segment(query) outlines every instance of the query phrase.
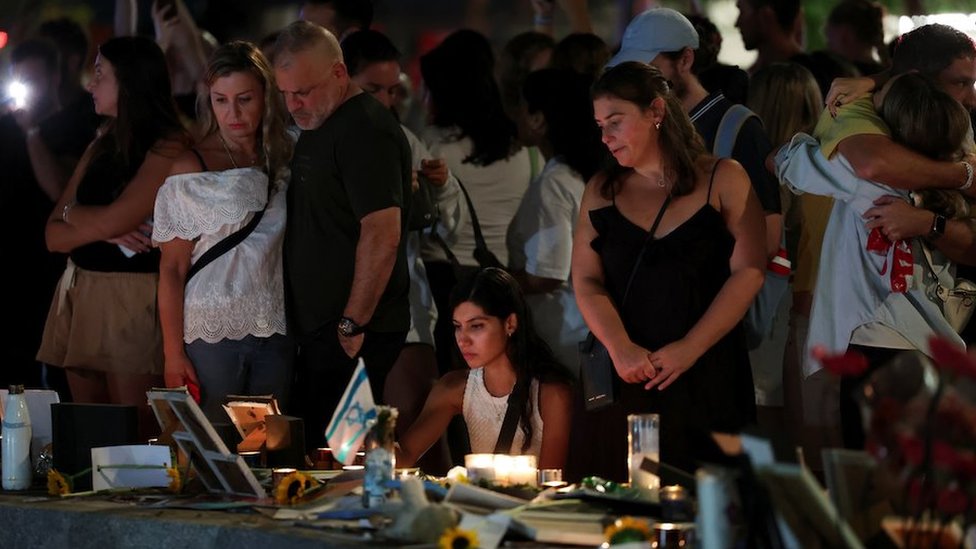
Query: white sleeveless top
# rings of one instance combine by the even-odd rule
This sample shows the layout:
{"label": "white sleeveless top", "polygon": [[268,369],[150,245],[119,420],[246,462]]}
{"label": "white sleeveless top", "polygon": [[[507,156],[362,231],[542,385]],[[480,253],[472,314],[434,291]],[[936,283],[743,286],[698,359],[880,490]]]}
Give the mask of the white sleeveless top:
{"label": "white sleeveless top", "polygon": [[[474,368],[469,371],[462,404],[463,414],[469,436],[472,453],[493,453],[507,409],[509,395],[494,397],[486,388],[483,377],[483,368]],[[541,449],[543,425],[538,403],[539,387],[538,380],[533,380],[530,387],[530,398],[528,404],[531,408],[532,441],[526,453],[539,457]],[[517,424],[510,454],[521,454],[525,434]]]}
{"label": "white sleeveless top", "polygon": [[[199,339],[212,344],[224,339],[239,340],[248,335],[263,337],[286,333],[282,261],[282,246],[285,227],[286,187],[290,172],[283,168],[276,179],[269,203],[261,220],[247,238],[203,268],[186,284],[184,301],[184,341],[188,343]],[[194,263],[209,249],[225,237],[243,227],[268,201],[268,177],[255,167],[169,176],[158,192],[154,212],[153,241],[164,242],[177,238],[195,242],[191,259]]]}

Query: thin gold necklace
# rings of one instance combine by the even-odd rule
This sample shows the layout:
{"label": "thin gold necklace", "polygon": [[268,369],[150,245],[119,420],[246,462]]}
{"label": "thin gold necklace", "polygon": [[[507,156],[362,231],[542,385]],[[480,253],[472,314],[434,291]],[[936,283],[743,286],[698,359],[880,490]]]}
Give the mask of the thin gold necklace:
{"label": "thin gold necklace", "polygon": [[[224,149],[234,168],[238,170],[239,166],[235,160],[233,155],[221,133],[218,130],[218,137],[222,144]],[[253,161],[250,165],[254,165]]]}

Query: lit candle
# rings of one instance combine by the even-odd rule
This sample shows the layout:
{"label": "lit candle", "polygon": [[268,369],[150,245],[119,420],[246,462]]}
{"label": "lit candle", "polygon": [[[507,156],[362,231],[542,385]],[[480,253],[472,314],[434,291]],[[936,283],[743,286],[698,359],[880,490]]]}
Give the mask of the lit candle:
{"label": "lit candle", "polygon": [[496,454],[494,457],[494,466],[495,482],[502,485],[508,485],[511,481],[511,475],[514,469],[514,461],[512,456],[500,454]]}
{"label": "lit candle", "polygon": [[272,483],[276,488],[283,478],[292,473],[296,472],[296,468],[274,468],[272,471]]}
{"label": "lit candle", "polygon": [[535,486],[537,478],[536,456],[532,455],[512,456],[512,466],[509,478],[510,484],[521,484]]}
{"label": "lit candle", "polygon": [[246,465],[251,468],[259,468],[261,465],[261,455],[259,451],[252,451],[250,452],[240,452],[239,456],[240,455],[243,459]]}
{"label": "lit candle", "polygon": [[481,480],[494,481],[496,477],[495,476],[494,457],[492,454],[469,454],[465,456],[465,466],[468,478],[473,482],[477,482]]}

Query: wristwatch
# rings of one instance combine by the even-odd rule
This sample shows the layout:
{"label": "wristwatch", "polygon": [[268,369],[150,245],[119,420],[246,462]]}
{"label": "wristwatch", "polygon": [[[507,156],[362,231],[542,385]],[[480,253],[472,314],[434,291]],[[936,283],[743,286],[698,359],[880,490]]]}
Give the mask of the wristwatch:
{"label": "wristwatch", "polygon": [[940,238],[944,235],[946,227],[947,219],[943,214],[935,213],[931,228],[927,236],[928,239],[933,240]]}
{"label": "wristwatch", "polygon": [[344,316],[339,320],[338,327],[338,333],[344,337],[353,337],[363,333],[365,330],[365,326],[361,326],[351,319]]}

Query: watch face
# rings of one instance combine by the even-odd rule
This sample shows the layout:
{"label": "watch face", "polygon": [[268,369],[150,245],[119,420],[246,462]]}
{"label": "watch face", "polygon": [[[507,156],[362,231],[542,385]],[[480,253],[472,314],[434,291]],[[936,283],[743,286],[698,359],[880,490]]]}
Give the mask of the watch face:
{"label": "watch face", "polygon": [[350,319],[344,318],[340,320],[338,326],[338,330],[343,336],[347,337],[351,337],[359,334],[362,330]]}

